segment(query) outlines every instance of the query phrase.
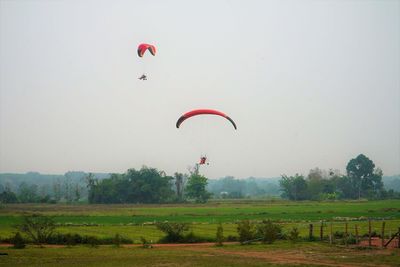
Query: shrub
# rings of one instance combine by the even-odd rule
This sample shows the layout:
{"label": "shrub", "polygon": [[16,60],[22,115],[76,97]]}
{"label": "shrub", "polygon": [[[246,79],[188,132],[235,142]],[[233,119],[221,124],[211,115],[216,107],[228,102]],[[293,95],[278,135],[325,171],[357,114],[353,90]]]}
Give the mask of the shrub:
{"label": "shrub", "polygon": [[133,242],[133,240],[129,238],[121,236],[120,237],[120,243],[123,244],[132,244]]}
{"label": "shrub", "polygon": [[[102,244],[114,244],[115,246],[116,239],[115,241],[115,236],[113,237],[106,237],[99,239],[99,243]],[[120,244],[132,244],[133,242],[133,240],[124,237],[118,234],[119,236],[119,240]]]}
{"label": "shrub", "polygon": [[160,240],[160,241],[168,243],[178,243],[183,241],[184,237],[183,235],[184,231],[190,230],[188,224],[184,223],[172,223],[164,222],[162,223],[158,223],[157,222],[156,227],[167,235]]}
{"label": "shrub", "polygon": [[98,247],[100,243],[98,238],[94,236],[87,236],[86,238],[86,242],[89,246],[93,248],[97,248]]}
{"label": "shrub", "polygon": [[56,227],[54,220],[51,217],[40,215],[35,214],[30,216],[23,216],[23,220],[21,225],[17,225],[16,228],[22,232],[27,234],[33,241],[38,244],[43,243],[48,243],[52,238],[53,233]]}
{"label": "shrub", "polygon": [[245,244],[247,240],[248,241],[252,241],[250,240],[254,239],[255,233],[254,228],[254,224],[252,223],[248,220],[243,220],[237,223],[237,229],[239,237],[239,240],[241,244]]}
{"label": "shrub", "polygon": [[65,242],[68,247],[76,245],[76,241],[73,235],[68,233],[68,234],[65,235]]}
{"label": "shrub", "polygon": [[224,237],[223,234],[223,229],[222,224],[219,224],[218,228],[217,226],[216,239],[216,246],[223,246]]}
{"label": "shrub", "polygon": [[299,239],[299,232],[297,228],[298,227],[293,227],[291,231],[289,233],[288,239],[292,242],[294,243],[298,241]]}
{"label": "shrub", "polygon": [[282,232],[282,228],[279,224],[275,224],[273,223],[269,220],[263,220],[261,224],[257,226],[257,233],[260,237],[263,243],[267,243],[270,244],[280,237]]}
{"label": "shrub", "polygon": [[26,244],[25,245],[25,241],[19,232],[17,232],[13,238],[12,237],[11,241],[13,245],[13,248],[17,249],[21,249],[25,248]]}
{"label": "shrub", "polygon": [[215,241],[213,240],[212,240],[197,236],[191,231],[186,235],[184,235],[182,240],[181,241],[181,242],[186,243],[198,243],[210,241]]}
{"label": "shrub", "polygon": [[139,238],[141,239],[143,249],[144,248],[152,248],[154,247],[150,244],[152,243],[150,243],[143,237]]}
{"label": "shrub", "polygon": [[226,241],[230,242],[234,242],[238,241],[238,237],[236,236],[229,235],[226,237]]}
{"label": "shrub", "polygon": [[119,234],[117,233],[114,237],[113,241],[113,245],[116,247],[120,247],[121,242],[121,238]]}
{"label": "shrub", "polygon": [[100,239],[96,237],[90,236],[82,236],[76,233],[69,233],[65,234],[61,233],[57,233],[57,234],[52,235],[50,239],[48,241],[49,244],[57,244],[71,246],[78,244],[89,244],[92,240],[92,238],[96,238],[99,245],[100,244],[112,244],[116,245],[116,243],[123,244],[132,244],[133,240],[122,236],[118,234],[117,234],[113,237],[105,237]]}
{"label": "shrub", "polygon": [[74,234],[68,233],[66,234],[58,233],[53,235],[49,238],[48,239],[47,243],[52,244],[63,244],[68,246],[72,246],[77,244],[81,244],[83,239],[83,237],[78,234]]}
{"label": "shrub", "polygon": [[197,236],[191,231],[192,232],[190,232],[186,235],[183,237],[182,242],[187,243],[196,243],[201,242]]}
{"label": "shrub", "polygon": [[[379,236],[376,231],[372,231],[371,233],[371,237],[375,237]],[[366,233],[361,236],[365,237],[368,237],[369,235],[370,234]]]}
{"label": "shrub", "polygon": [[344,232],[336,231],[333,233],[333,237],[336,239],[340,239],[344,237],[345,235],[345,233]]}
{"label": "shrub", "polygon": [[356,239],[351,233],[347,239],[347,244],[357,244]]}

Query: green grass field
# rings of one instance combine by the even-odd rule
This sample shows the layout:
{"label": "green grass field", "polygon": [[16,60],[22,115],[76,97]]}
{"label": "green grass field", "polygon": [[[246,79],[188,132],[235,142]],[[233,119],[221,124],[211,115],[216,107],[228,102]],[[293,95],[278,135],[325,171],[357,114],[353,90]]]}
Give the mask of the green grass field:
{"label": "green grass field", "polygon": [[317,242],[305,242],[294,244],[284,241],[279,241],[271,245],[263,245],[259,244],[243,246],[237,245],[226,245],[222,247],[216,247],[211,245],[203,246],[195,246],[191,245],[175,247],[157,246],[151,249],[144,249],[140,247],[123,247],[101,246],[97,248],[91,248],[87,246],[41,248],[34,246],[30,246],[26,249],[18,250],[10,248],[0,247],[0,252],[9,254],[5,256],[0,256],[0,266],[89,266],[171,266],[259,266],[361,266],[400,266],[400,250],[385,250],[379,249],[361,250],[354,248],[337,247]]}
{"label": "green grass field", "polygon": [[317,237],[321,221],[324,221],[324,231],[327,236],[329,229],[329,223],[333,220],[333,231],[344,231],[345,222],[348,221],[349,232],[354,232],[354,224],[358,225],[360,235],[367,232],[367,218],[371,218],[373,222],[373,229],[379,233],[382,220],[386,221],[386,235],[396,232],[400,224],[400,200],[370,201],[311,202],[297,202],[270,200],[241,200],[239,201],[226,201],[212,202],[205,204],[142,205],[93,205],[9,204],[0,206],[0,238],[6,238],[12,236],[15,231],[14,225],[20,223],[22,215],[37,213],[52,216],[59,225],[57,231],[63,233],[77,233],[83,235],[92,235],[102,238],[111,237],[118,233],[133,240],[137,244],[141,236],[156,243],[163,233],[156,229],[153,223],[158,221],[184,222],[190,223],[192,231],[198,236],[210,239],[214,238],[218,222],[223,224],[225,236],[236,236],[236,221],[244,219],[259,221],[265,219],[270,219],[281,224],[285,232],[289,231],[292,227],[296,227],[300,230],[300,234],[305,237],[308,233],[308,225],[313,222],[315,229],[315,233]]}
{"label": "green grass field", "polygon": [[[284,232],[288,232],[293,227],[299,228],[301,236],[307,237],[309,223],[314,223],[315,236],[319,237],[319,228],[323,220],[325,236],[329,234],[330,225],[332,221],[333,231],[343,231],[347,221],[349,232],[354,232],[354,226],[358,225],[360,235],[368,231],[368,218],[373,219],[372,229],[379,233],[383,219],[386,223],[386,234],[391,235],[400,227],[400,200],[374,201],[309,202],[269,201],[256,201],[242,200],[234,201],[211,202],[207,204],[147,205],[61,205],[17,204],[0,206],[0,239],[11,237],[15,231],[14,225],[19,223],[23,215],[38,213],[53,217],[58,225],[56,231],[62,233],[74,233],[105,238],[113,237],[117,233],[139,244],[142,236],[155,243],[164,235],[153,224],[158,221],[187,222],[195,235],[212,240],[215,236],[217,225],[222,222],[225,236],[237,236],[236,221],[243,219],[255,221],[270,219],[282,225]],[[326,242],[300,242],[295,244],[281,240],[269,245],[258,244],[242,246],[237,244],[226,244],[222,247],[216,247],[210,244],[176,246],[158,245],[151,249],[144,249],[139,246],[125,245],[119,248],[108,245],[102,245],[97,248],[81,245],[71,247],[53,246],[42,248],[29,244],[26,249],[18,250],[0,245],[0,252],[9,254],[0,256],[0,266],[129,266],[295,266],[400,266],[400,249],[360,249],[350,246],[330,245]]]}

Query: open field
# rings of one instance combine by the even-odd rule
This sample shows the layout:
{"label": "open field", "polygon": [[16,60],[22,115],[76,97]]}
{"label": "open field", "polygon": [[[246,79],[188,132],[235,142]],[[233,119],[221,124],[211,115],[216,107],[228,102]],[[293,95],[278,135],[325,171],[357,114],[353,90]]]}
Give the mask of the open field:
{"label": "open field", "polygon": [[333,231],[343,232],[345,221],[348,221],[349,232],[354,232],[354,225],[358,224],[360,236],[368,231],[367,218],[371,218],[373,222],[373,230],[379,233],[382,219],[386,221],[386,234],[395,233],[400,225],[400,200],[370,201],[311,202],[265,201],[240,200],[242,201],[227,201],[213,202],[205,204],[141,205],[102,205],[16,204],[0,205],[0,238],[10,237],[15,232],[14,225],[19,223],[22,215],[36,213],[52,216],[59,225],[57,231],[63,233],[77,233],[83,235],[91,235],[103,238],[113,236],[117,233],[138,243],[141,236],[156,243],[163,234],[152,224],[157,221],[184,222],[190,223],[192,231],[198,236],[212,240],[215,234],[218,223],[222,223],[224,228],[224,236],[237,236],[236,229],[236,221],[243,219],[257,220],[270,219],[280,223],[286,232],[295,226],[299,229],[301,236],[307,236],[309,223],[315,223],[315,235],[318,236],[318,232],[321,221],[325,221],[324,226],[324,234],[328,235],[329,223],[333,220]]}
{"label": "open field", "polygon": [[279,241],[271,245],[250,245],[242,246],[233,244],[220,247],[216,247],[212,245],[182,245],[174,246],[162,245],[156,246],[152,249],[144,249],[138,246],[126,246],[118,248],[110,246],[101,246],[97,248],[91,248],[86,246],[39,248],[31,245],[26,249],[22,250],[0,247],[0,252],[9,254],[0,258],[0,266],[102,266],[234,266],[341,266],[345,267],[358,266],[400,266],[400,250],[368,249],[364,250],[331,246],[325,244],[313,242],[307,242],[292,244],[286,241]]}

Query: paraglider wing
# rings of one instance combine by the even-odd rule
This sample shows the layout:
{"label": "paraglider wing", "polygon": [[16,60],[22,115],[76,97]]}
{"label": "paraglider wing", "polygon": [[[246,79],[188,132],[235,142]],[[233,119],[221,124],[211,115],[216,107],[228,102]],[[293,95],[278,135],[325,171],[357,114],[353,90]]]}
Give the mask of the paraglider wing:
{"label": "paraglider wing", "polygon": [[156,53],[156,49],[154,45],[146,44],[143,43],[138,46],[138,48],[137,52],[139,57],[143,57],[144,53],[148,50],[154,57]]}
{"label": "paraglider wing", "polygon": [[212,115],[217,115],[225,118],[230,121],[235,129],[236,130],[237,128],[235,123],[230,117],[223,113],[219,111],[210,109],[195,109],[197,110],[193,110],[186,113],[181,116],[176,123],[176,128],[179,128],[182,122],[191,117],[199,115],[203,115],[207,114]]}

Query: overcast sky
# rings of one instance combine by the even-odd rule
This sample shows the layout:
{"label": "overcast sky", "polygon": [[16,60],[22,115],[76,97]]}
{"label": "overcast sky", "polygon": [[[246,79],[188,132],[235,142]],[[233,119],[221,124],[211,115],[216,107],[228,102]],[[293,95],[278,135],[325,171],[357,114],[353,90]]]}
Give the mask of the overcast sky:
{"label": "overcast sky", "polygon": [[[209,157],[210,165],[203,167],[200,172],[212,179],[228,175],[238,177],[274,177],[284,174],[307,173],[311,168],[336,169],[344,172],[347,162],[362,152],[388,175],[400,174],[400,1],[238,1],[221,0],[177,1],[171,0],[111,1],[8,1],[0,0],[0,172],[20,172],[63,173],[70,170],[98,172],[125,172],[128,168],[155,167],[170,174],[184,172],[204,155]],[[198,116],[185,121],[178,130],[174,124],[181,114],[196,108],[213,108],[228,114],[239,126],[236,132],[228,121],[218,116]],[[137,57],[136,48],[141,43],[152,43],[158,48],[155,58],[148,53],[142,58]],[[148,76],[147,82],[137,78],[145,72]]]}

